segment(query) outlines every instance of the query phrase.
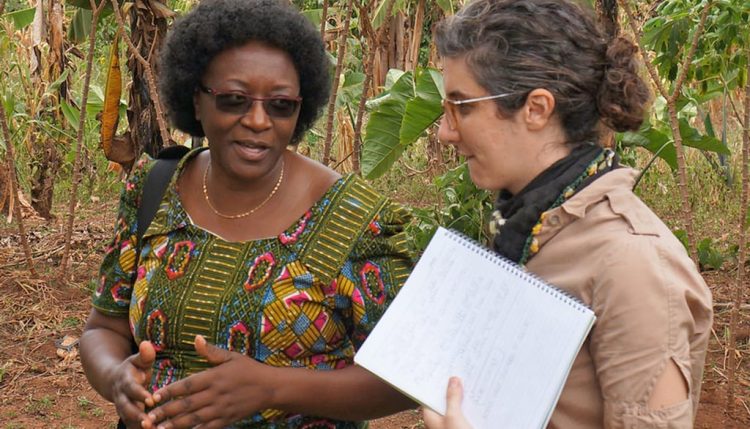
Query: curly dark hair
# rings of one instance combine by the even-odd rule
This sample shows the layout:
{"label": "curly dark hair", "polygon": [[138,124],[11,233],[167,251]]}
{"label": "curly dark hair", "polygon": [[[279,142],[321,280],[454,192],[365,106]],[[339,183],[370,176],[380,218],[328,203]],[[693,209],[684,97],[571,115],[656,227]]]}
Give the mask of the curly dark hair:
{"label": "curly dark hair", "polygon": [[638,48],[626,39],[620,36],[608,42],[597,24],[592,12],[569,0],[475,0],[457,14],[440,23],[436,31],[436,42],[439,55],[451,58],[464,57],[477,82],[491,94],[512,93],[516,95],[495,100],[500,113],[506,116],[515,112],[524,104],[528,93],[537,88],[544,88],[553,93],[556,101],[555,112],[560,119],[569,143],[575,144],[598,139],[597,127],[600,122],[616,131],[637,130],[643,121],[650,96],[648,87],[639,74],[639,63],[636,57]]}
{"label": "curly dark hair", "polygon": [[174,23],[161,53],[159,79],[159,88],[170,118],[175,127],[191,135],[203,137],[205,133],[200,122],[195,119],[193,96],[209,64],[216,55],[227,49],[239,46],[251,41],[263,42],[286,52],[290,55],[299,77],[301,104],[298,120],[290,144],[296,144],[304,133],[312,126],[328,99],[330,90],[329,63],[319,31],[297,10],[287,2],[276,0],[202,0],[198,6]]}

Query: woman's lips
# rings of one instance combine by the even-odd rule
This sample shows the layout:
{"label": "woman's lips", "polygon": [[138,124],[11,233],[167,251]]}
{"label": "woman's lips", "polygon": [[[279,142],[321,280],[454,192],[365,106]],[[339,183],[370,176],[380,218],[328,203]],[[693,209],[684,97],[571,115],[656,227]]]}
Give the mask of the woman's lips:
{"label": "woman's lips", "polygon": [[240,157],[245,160],[250,161],[258,161],[262,159],[266,156],[269,151],[268,147],[253,143],[247,142],[243,142],[235,141],[234,144],[235,149]]}

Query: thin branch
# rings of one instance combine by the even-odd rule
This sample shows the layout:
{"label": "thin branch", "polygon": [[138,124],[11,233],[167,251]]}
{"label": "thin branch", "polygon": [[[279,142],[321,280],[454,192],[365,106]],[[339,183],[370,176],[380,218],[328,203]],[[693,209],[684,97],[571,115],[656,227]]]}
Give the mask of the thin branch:
{"label": "thin branch", "polygon": [[320,27],[320,31],[321,37],[325,43],[325,32],[328,15],[329,0],[323,0],[321,19]]}
{"label": "thin branch", "polygon": [[646,52],[647,52],[642,43],[642,36],[641,29],[638,28],[636,24],[636,20],[628,0],[620,0],[620,3],[628,18],[628,23],[633,33],[641,53],[642,53],[647,70],[659,92],[665,100],[669,100],[669,95],[659,76],[655,66],[647,59]]}
{"label": "thin branch", "polygon": [[646,57],[646,50],[642,43],[642,31],[637,27],[635,17],[628,0],[620,0],[620,3],[628,18],[628,23],[631,29],[634,34],[640,50],[641,51],[649,73],[657,88],[660,93],[668,102],[672,97],[675,101],[679,96],[683,84],[686,78],[690,63],[693,58],[699,42],[707,17],[709,9],[714,1],[707,1],[702,10],[700,20],[692,39],[688,53],[683,59],[680,70],[671,94],[669,94],[662,82],[654,65]]}
{"label": "thin branch", "polygon": [[735,117],[740,124],[743,128],[746,128],[742,115],[739,111],[735,102],[733,98],[732,97],[731,93],[727,92],[727,98],[731,105],[734,113]]}
{"label": "thin branch", "polygon": [[2,15],[4,11],[6,0],[0,0],[0,15]]}
{"label": "thin branch", "polygon": [[691,63],[697,49],[698,44],[705,25],[709,9],[713,2],[714,1],[707,1],[702,10],[699,23],[695,30],[688,54],[684,57],[671,97],[672,101],[676,102],[680,94],[682,86],[685,80]]}
{"label": "thin branch", "polygon": [[669,142],[665,142],[652,156],[644,168],[642,168],[633,185],[632,190],[635,190],[639,184],[641,180],[652,165],[658,158],[661,152],[669,146]]}
{"label": "thin branch", "polygon": [[699,40],[705,26],[709,7],[714,2],[711,0],[707,1],[703,8],[700,20],[694,32],[690,47],[682,61],[682,67],[671,94],[668,93],[653,63],[649,61],[642,43],[642,35],[636,25],[633,12],[627,0],[619,0],[628,18],[629,24],[635,36],[646,66],[650,76],[667,103],[668,115],[674,142],[678,167],[678,182],[683,208],[683,222],[688,238],[689,253],[694,262],[698,265],[698,256],[693,228],[692,211],[689,198],[687,171],[683,145],[679,125],[678,111],[676,105],[683,84],[687,75],[688,70],[696,51]]}
{"label": "thin branch", "polygon": [[337,98],[340,75],[342,71],[345,60],[346,46],[347,37],[349,33],[349,29],[352,12],[352,8],[353,0],[348,0],[345,8],[342,13],[344,17],[344,23],[339,37],[337,61],[335,69],[335,73],[333,81],[331,95],[329,100],[327,113],[326,132],[323,153],[323,164],[327,166],[330,162],[330,156],[333,134],[333,127],[335,108],[335,103]]}
{"label": "thin branch", "polygon": [[113,7],[115,17],[123,37],[126,42],[131,53],[144,68],[145,75],[148,85],[148,90],[153,102],[156,113],[156,118],[158,123],[163,145],[167,146],[171,144],[171,141],[164,118],[163,110],[150,63],[140,54],[137,47],[133,44],[132,40],[126,30],[118,0],[111,0]]}
{"label": "thin branch", "polygon": [[87,55],[86,69],[84,77],[84,82],[82,90],[81,104],[76,142],[71,194],[65,231],[65,247],[61,261],[60,268],[60,279],[66,278],[70,255],[71,245],[71,240],[77,201],[78,186],[80,181],[80,156],[84,138],[88,94],[89,93],[96,39],[96,33],[99,17],[106,4],[106,0],[100,0],[98,7],[94,0],[90,0],[91,6],[93,11],[91,29],[89,35],[89,51]]}
{"label": "thin branch", "polygon": [[[372,26],[370,14],[370,8],[372,4],[365,0],[360,3],[358,1],[356,5],[359,11],[359,18],[361,22],[361,32],[367,40],[368,38],[374,42],[377,36],[377,34]],[[393,1],[391,0],[384,0],[387,1]]]}
{"label": "thin branch", "polygon": [[339,167],[346,161],[353,156],[354,152],[349,152],[347,155],[331,168],[334,170],[335,170]]}
{"label": "thin branch", "polygon": [[[34,266],[30,247],[27,238],[23,221],[20,202],[13,203],[13,200],[18,198],[18,189],[14,151],[10,135],[6,114],[3,103],[0,101],[0,125],[2,128],[3,137],[6,143],[6,162],[11,188],[11,193],[9,201],[13,208],[14,215],[16,218],[18,225],[20,237],[28,268],[30,273],[33,277],[37,276]],[[4,4],[0,4],[0,6],[4,6]],[[3,8],[0,9],[1,14]]]}
{"label": "thin branch", "polygon": [[667,103],[670,126],[672,132],[676,155],[678,168],[678,185],[681,195],[683,214],[683,222],[687,234],[689,247],[689,253],[693,261],[697,266],[699,261],[693,226],[692,209],[690,202],[688,186],[687,170],[681,133],[679,126],[679,122],[677,109],[675,100]]}

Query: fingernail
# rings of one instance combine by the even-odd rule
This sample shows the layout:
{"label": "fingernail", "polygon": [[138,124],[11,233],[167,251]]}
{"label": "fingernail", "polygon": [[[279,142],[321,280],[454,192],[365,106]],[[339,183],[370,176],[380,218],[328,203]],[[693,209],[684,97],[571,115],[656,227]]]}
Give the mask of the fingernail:
{"label": "fingernail", "polygon": [[153,421],[154,419],[155,421],[156,417],[153,413],[149,413],[148,415],[149,419]]}
{"label": "fingernail", "polygon": [[153,394],[155,395],[152,395],[153,401],[156,403],[160,402],[162,398],[161,395],[157,394]]}

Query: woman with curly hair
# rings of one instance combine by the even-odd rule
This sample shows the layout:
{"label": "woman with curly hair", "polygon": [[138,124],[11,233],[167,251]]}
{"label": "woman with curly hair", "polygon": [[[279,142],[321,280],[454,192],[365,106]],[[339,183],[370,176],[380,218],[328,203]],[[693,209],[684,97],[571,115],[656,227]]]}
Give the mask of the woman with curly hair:
{"label": "woman with curly hair", "polygon": [[[146,157],[138,162],[122,194],[115,236],[105,255],[90,317],[81,340],[82,363],[90,383],[104,397],[113,402],[126,428],[358,428],[364,420],[400,411],[413,403],[352,362],[354,353],[402,285],[412,266],[403,231],[408,215],[402,207],[383,197],[355,176],[340,177],[336,172],[289,149],[310,128],[329,96],[329,63],[318,31],[286,2],[270,0],[205,0],[174,25],[161,55],[159,86],[173,124],[188,134],[207,137],[208,147],[195,149],[182,158],[152,222],[138,242],[136,215],[145,179],[154,163]],[[139,345],[137,353],[131,354],[132,342]]]}
{"label": "woman with curly hair", "polygon": [[[590,12],[570,0],[476,0],[438,26],[435,40],[444,65],[445,109],[438,137],[466,157],[473,182],[481,188],[498,191],[493,226],[493,250],[590,305],[598,319],[575,360],[549,424],[550,428],[692,428],[699,396],[704,360],[712,322],[711,293],[681,243],[655,214],[632,192],[638,171],[620,166],[613,151],[600,146],[599,130],[605,127],[618,131],[639,129],[651,94],[639,75],[636,46],[622,36],[607,42]],[[469,427],[460,412],[461,383],[453,378],[448,387],[448,411],[445,418],[426,410],[425,421],[431,429],[456,429]]]}

